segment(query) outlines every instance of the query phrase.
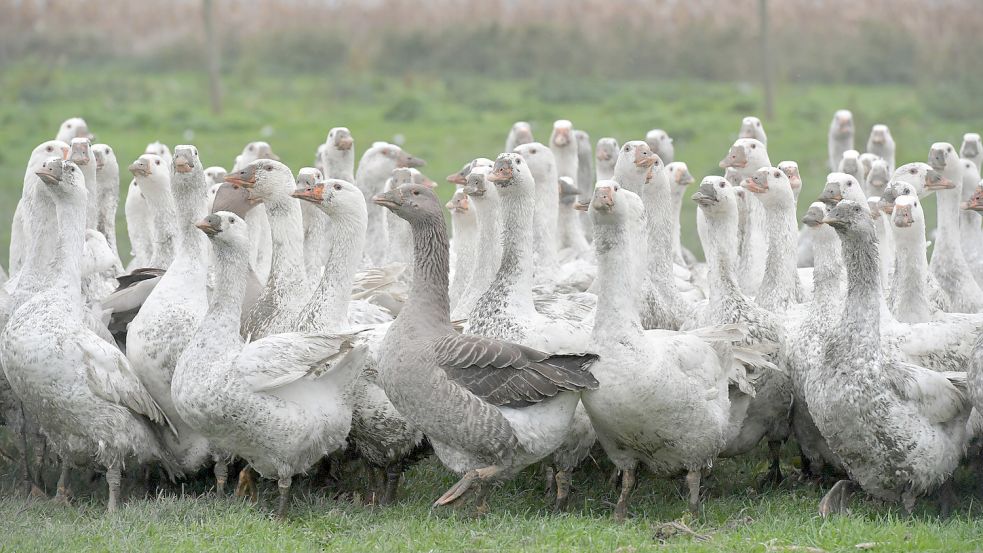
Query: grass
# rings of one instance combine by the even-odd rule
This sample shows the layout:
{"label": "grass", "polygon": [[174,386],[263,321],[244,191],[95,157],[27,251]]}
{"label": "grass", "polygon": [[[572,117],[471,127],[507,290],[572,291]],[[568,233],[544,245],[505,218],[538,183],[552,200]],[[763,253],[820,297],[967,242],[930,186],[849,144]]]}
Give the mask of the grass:
{"label": "grass", "polygon": [[[573,506],[568,514],[553,514],[544,499],[542,478],[531,469],[492,493],[490,514],[477,519],[466,509],[460,512],[432,511],[429,503],[456,479],[432,459],[408,471],[399,503],[386,509],[355,505],[350,501],[327,499],[328,493],[299,484],[288,521],[274,521],[269,514],[275,503],[275,484],[265,482],[258,506],[206,494],[175,489],[150,499],[141,499],[142,487],[132,480],[124,484],[130,497],[116,514],[105,514],[105,483],[100,479],[89,485],[76,480],[72,488],[84,490],[70,507],[28,499],[11,491],[9,474],[5,493],[0,496],[0,551],[215,551],[507,551],[615,551],[626,552],[664,550],[687,552],[734,551],[758,552],[811,551],[857,551],[856,545],[874,543],[873,551],[977,551],[982,545],[979,501],[969,495],[961,498],[957,516],[941,520],[931,502],[924,502],[911,518],[897,508],[855,496],[852,514],[823,520],[815,512],[822,491],[814,485],[788,481],[779,488],[757,493],[752,486],[764,468],[763,456],[717,462],[702,516],[696,519],[685,513],[682,481],[643,476],[632,500],[632,519],[620,526],[609,517],[618,495],[607,482],[608,467],[588,466],[575,474]],[[971,488],[965,474],[959,476],[965,490]]]}
{"label": "grass", "polygon": [[[375,140],[403,140],[405,148],[429,161],[425,171],[439,181],[475,156],[495,157],[513,121],[532,121],[536,137],[545,142],[554,119],[569,118],[595,140],[610,135],[621,141],[643,137],[648,128],[663,127],[675,138],[677,159],[687,162],[696,178],[721,172],[717,165],[736,136],[742,116],[759,112],[760,99],[756,88],[748,84],[689,81],[622,81],[562,79],[502,80],[461,78],[319,75],[276,76],[265,74],[262,66],[225,76],[226,108],[220,117],[209,114],[205,79],[199,73],[142,69],[125,65],[91,65],[48,68],[25,64],[8,66],[0,71],[0,203],[0,255],[6,259],[10,222],[21,188],[25,163],[34,145],[52,137],[61,121],[76,114],[85,117],[99,140],[114,146],[123,168],[123,184],[131,180],[125,168],[151,141],[197,144],[204,164],[229,166],[247,141],[266,139],[293,170],[312,163],[315,150],[332,126],[346,125],[354,132],[359,153]],[[976,110],[958,116],[926,100],[915,86],[780,86],[775,119],[766,123],[772,162],[791,159],[799,161],[805,187],[799,209],[803,212],[825,183],[826,129],[835,108],[850,107],[857,118],[858,146],[865,144],[868,128],[878,122],[888,123],[898,144],[898,162],[924,160],[931,142],[942,140],[958,143],[965,131],[983,129],[983,113]],[[695,228],[694,205],[686,201],[683,216],[683,244],[700,251]],[[443,182],[439,192],[449,196],[452,187]],[[123,235],[121,251],[127,251]]]}

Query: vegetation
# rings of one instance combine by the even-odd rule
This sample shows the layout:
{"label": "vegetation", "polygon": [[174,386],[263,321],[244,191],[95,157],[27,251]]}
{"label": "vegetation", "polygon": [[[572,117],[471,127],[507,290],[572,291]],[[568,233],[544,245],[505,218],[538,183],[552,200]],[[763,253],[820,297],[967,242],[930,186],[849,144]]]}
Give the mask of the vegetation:
{"label": "vegetation", "polygon": [[[63,119],[77,115],[85,117],[99,140],[115,147],[126,184],[131,179],[125,168],[151,141],[197,144],[204,162],[229,167],[246,142],[265,139],[293,170],[312,164],[315,150],[332,126],[350,126],[360,152],[375,140],[402,141],[405,148],[429,161],[424,170],[438,182],[474,156],[494,156],[501,150],[507,130],[515,120],[531,121],[537,138],[545,142],[554,119],[568,118],[592,137],[613,136],[622,141],[641,138],[649,128],[665,128],[675,139],[677,159],[686,161],[696,178],[721,172],[717,165],[735,138],[742,116],[756,113],[761,100],[752,84],[678,80],[616,80],[581,78],[532,78],[505,80],[469,76],[393,78],[382,75],[357,73],[343,78],[304,74],[285,76],[250,67],[224,76],[225,110],[221,116],[210,115],[206,74],[188,71],[140,69],[121,62],[115,65],[78,64],[44,69],[25,63],[0,71],[0,227],[0,255],[6,259],[10,222],[20,191],[27,158],[35,145],[52,137]],[[833,111],[844,106],[853,110],[857,125],[857,146],[862,148],[871,124],[888,123],[897,142],[899,162],[925,159],[930,143],[941,140],[959,143],[964,132],[983,130],[983,113],[926,101],[925,91],[916,87],[788,84],[779,87],[775,120],[765,122],[772,161],[798,160],[804,182],[800,211],[804,211],[826,181],[826,133]],[[693,203],[685,201],[683,218],[683,244],[698,252]],[[950,96],[956,102],[970,93],[953,85]],[[439,191],[447,197],[453,189],[443,182]],[[126,236],[121,236],[121,251],[126,251]],[[122,207],[119,228],[124,229]]]}

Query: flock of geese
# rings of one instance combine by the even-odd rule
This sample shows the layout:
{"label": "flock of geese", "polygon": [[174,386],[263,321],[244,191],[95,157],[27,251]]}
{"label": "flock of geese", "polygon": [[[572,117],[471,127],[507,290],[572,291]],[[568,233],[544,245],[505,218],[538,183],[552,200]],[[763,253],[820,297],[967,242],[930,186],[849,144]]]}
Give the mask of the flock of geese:
{"label": "flock of geese", "polygon": [[[983,147],[979,134],[966,134],[959,150],[944,141],[931,145],[925,161],[896,166],[894,142],[887,125],[874,125],[863,154],[854,148],[854,117],[841,109],[828,130],[830,174],[799,226],[795,211],[802,185],[796,162],[771,163],[762,121],[748,116],[720,165],[726,175],[705,177],[691,195],[706,261],[700,261],[680,243],[680,210],[693,177],[662,129],[621,145],[611,137],[595,143],[565,120],[555,122],[547,144],[535,141],[529,123],[515,123],[499,156],[472,160],[446,179],[457,187],[451,200],[442,206],[420,160],[393,143],[377,142],[364,151],[355,170],[355,141],[348,128],[333,128],[317,151],[314,165],[292,173],[265,142],[248,143],[230,170],[204,165],[195,146],[152,144],[128,168],[133,177],[123,202],[132,253],[121,257],[115,235],[121,171],[112,146],[93,143],[85,121],[73,117],[30,154],[11,234],[9,276],[0,292],[0,416],[22,442],[24,479],[43,489],[44,443],[62,464],[55,500],[68,501],[71,468],[105,470],[111,511],[117,508],[124,465],[155,467],[177,480],[213,470],[216,491],[223,495],[231,462],[241,465],[236,493],[256,497],[256,476],[277,480],[280,516],[287,514],[292,481],[316,465],[357,456],[370,471],[370,498],[383,505],[396,500],[403,471],[429,454],[461,477],[434,506],[473,504],[480,512],[493,485],[535,465],[545,465],[558,509],[569,503],[573,471],[597,448],[614,464],[620,493],[613,516],[625,519],[640,465],[660,475],[685,477],[690,510],[700,511],[702,481],[716,459],[744,455],[766,441],[771,456],[767,480],[780,481],[780,446],[793,436],[801,450],[804,477],[838,479],[819,504],[821,514],[844,512],[854,489],[912,508],[918,498],[944,487],[958,464],[981,453],[973,441],[983,431],[983,184],[979,184]],[[929,262],[923,198],[936,194],[939,225]]]}

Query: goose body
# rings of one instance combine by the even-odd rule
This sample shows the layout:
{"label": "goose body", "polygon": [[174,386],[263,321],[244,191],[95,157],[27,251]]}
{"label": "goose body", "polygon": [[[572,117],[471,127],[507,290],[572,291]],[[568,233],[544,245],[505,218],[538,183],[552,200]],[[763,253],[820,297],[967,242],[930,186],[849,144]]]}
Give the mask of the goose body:
{"label": "goose body", "polygon": [[829,157],[828,164],[830,171],[837,171],[845,151],[854,149],[854,140],[855,132],[853,116],[849,110],[842,109],[835,112],[829,128],[828,139],[828,149]]}
{"label": "goose body", "polygon": [[896,148],[895,142],[887,125],[881,124],[875,124],[872,128],[866,146],[866,152],[873,154],[882,159],[887,163],[889,173],[893,173],[896,166],[895,152]]}

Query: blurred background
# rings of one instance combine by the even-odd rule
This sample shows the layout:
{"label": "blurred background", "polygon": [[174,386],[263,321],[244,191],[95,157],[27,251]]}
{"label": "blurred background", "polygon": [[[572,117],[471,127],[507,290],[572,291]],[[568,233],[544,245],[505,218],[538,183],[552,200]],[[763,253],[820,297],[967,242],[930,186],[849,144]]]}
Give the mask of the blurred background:
{"label": "blurred background", "polygon": [[[443,197],[453,190],[442,178],[476,156],[495,157],[513,121],[530,120],[537,140],[547,141],[553,120],[567,118],[593,138],[642,139],[649,128],[663,128],[675,139],[676,159],[687,162],[696,179],[721,172],[717,164],[736,137],[743,115],[761,116],[768,132],[771,161],[798,160],[805,187],[799,209],[803,212],[825,183],[826,135],[833,112],[840,107],[854,111],[858,148],[862,149],[872,124],[889,124],[898,146],[897,162],[924,161],[932,141],[960,142],[963,132],[983,132],[983,4],[978,0],[425,0],[170,0],[161,2],[49,0],[0,0],[0,259],[6,260],[10,223],[31,148],[53,136],[67,117],[84,116],[97,140],[114,146],[123,169],[153,141],[197,144],[204,164],[230,166],[247,141],[266,140],[294,172],[313,163],[315,150],[332,126],[351,127],[359,154],[375,140],[393,141],[429,162],[423,171],[439,182]],[[683,242],[698,252],[691,205],[685,205]]]}

